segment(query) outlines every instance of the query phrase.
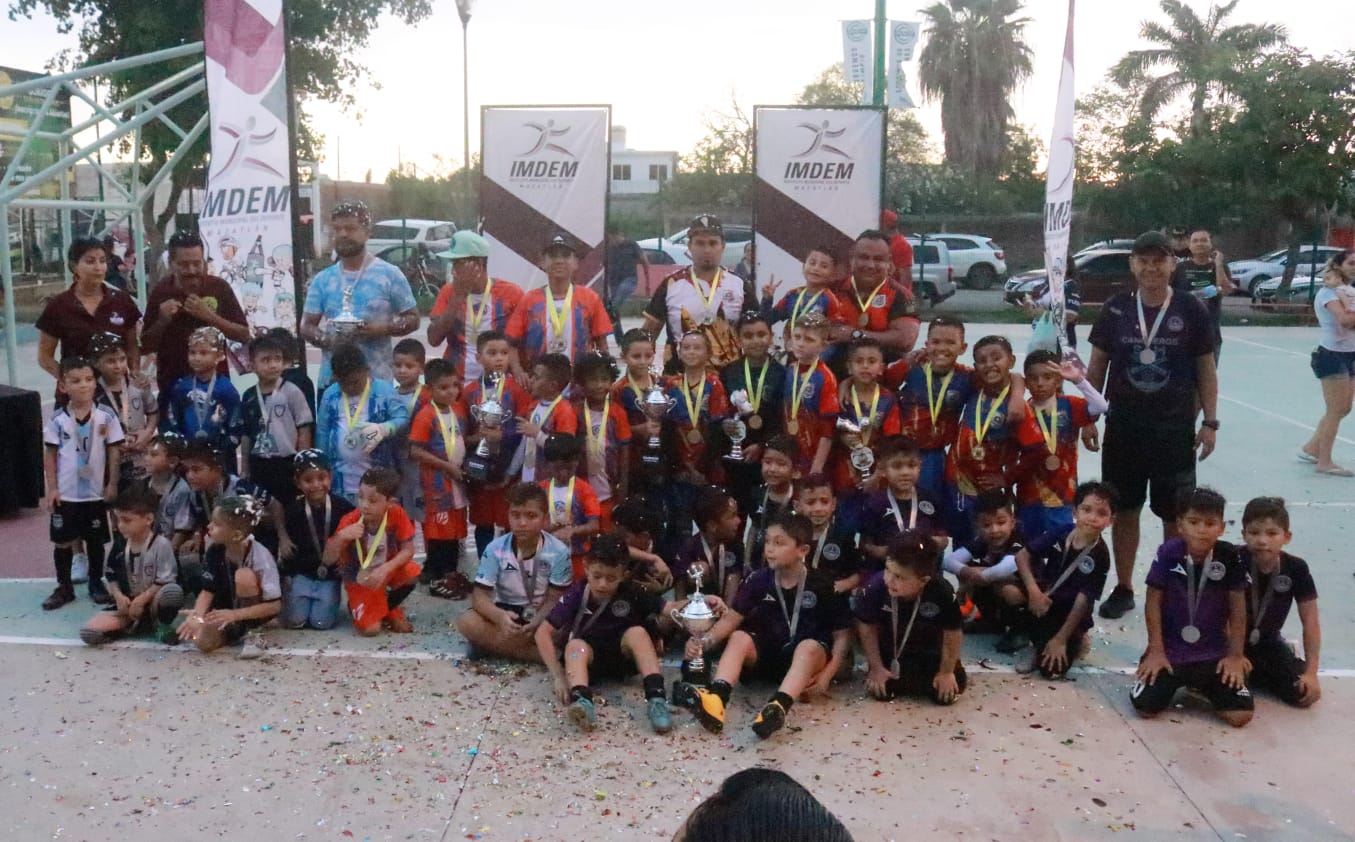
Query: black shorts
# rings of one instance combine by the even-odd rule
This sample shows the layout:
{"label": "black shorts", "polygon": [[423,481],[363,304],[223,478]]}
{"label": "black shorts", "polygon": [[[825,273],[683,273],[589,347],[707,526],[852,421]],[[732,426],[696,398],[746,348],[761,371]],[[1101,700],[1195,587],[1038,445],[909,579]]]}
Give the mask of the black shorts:
{"label": "black shorts", "polygon": [[[886,690],[889,698],[904,696],[926,696],[938,704],[942,704],[932,683],[941,669],[941,652],[937,650],[905,650],[900,659],[899,679],[890,679],[886,684]],[[967,673],[957,659],[954,669],[954,673],[959,692],[963,693],[967,687]],[[885,666],[889,667],[891,659],[885,659]]]}
{"label": "black shorts", "polygon": [[[750,634],[754,642],[757,659],[748,675],[748,680],[779,683],[789,671],[795,650],[799,642],[785,643],[761,639],[756,635]],[[830,642],[814,640],[824,651],[826,655],[830,655],[832,650]]]}
{"label": "black shorts", "polygon": [[1344,352],[1330,350],[1319,346],[1312,353],[1310,357],[1310,366],[1315,376],[1319,379],[1336,376],[1355,377],[1355,352]]}
{"label": "black shorts", "polygon": [[1149,501],[1152,513],[1163,519],[1175,518],[1177,498],[1182,491],[1196,486],[1195,428],[1193,422],[1145,424],[1113,420],[1113,414],[1107,421],[1102,457],[1102,479],[1116,489],[1119,498],[1118,509],[1122,512],[1136,511]]}
{"label": "black shorts", "polygon": [[96,544],[106,544],[111,540],[106,503],[100,501],[61,501],[50,515],[49,526],[49,538],[53,544],[64,544],[79,540]]}
{"label": "black shorts", "polygon": [[1036,664],[1042,676],[1046,678],[1061,678],[1081,654],[1085,632],[1079,628],[1072,634],[1066,644],[1066,667],[1060,671],[1050,670],[1040,664],[1041,657],[1046,646],[1062,627],[1072,607],[1071,603],[1055,603],[1043,617],[1032,617],[1030,635],[1036,656]]}
{"label": "black shorts", "polygon": [[[636,674],[638,670],[633,660],[622,650],[619,638],[614,641],[606,641],[583,638],[592,651],[592,661],[587,668],[590,681],[605,680],[621,681]],[[561,663],[565,661],[565,649],[561,645],[560,650]]]}
{"label": "black shorts", "polygon": [[1202,692],[1217,712],[1250,711],[1254,709],[1253,696],[1245,685],[1239,689],[1234,689],[1225,684],[1217,669],[1217,660],[1191,664],[1173,665],[1173,672],[1162,671],[1151,686],[1137,681],[1131,692],[1131,701],[1136,710],[1147,713],[1158,713],[1169,707],[1178,689],[1185,687]]}
{"label": "black shorts", "polygon": [[266,490],[270,496],[284,506],[297,498],[298,494],[294,480],[295,472],[293,460],[289,457],[262,457],[250,455],[248,459],[251,481]]}
{"label": "black shorts", "polygon": [[1306,662],[1295,655],[1288,643],[1278,636],[1262,639],[1255,645],[1248,644],[1244,652],[1252,664],[1253,669],[1248,680],[1259,689],[1264,689],[1290,705],[1298,704],[1302,694],[1298,686],[1298,681],[1306,669]]}

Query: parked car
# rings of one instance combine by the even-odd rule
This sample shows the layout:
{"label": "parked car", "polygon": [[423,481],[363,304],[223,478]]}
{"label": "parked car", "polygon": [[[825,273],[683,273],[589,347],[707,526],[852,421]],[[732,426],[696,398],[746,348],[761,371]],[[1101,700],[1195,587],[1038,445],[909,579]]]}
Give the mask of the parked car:
{"label": "parked car", "polygon": [[[684,228],[669,237],[649,238],[638,241],[638,245],[647,252],[656,250],[664,252],[672,258],[670,263],[682,266],[691,265],[692,259],[688,251],[688,229]],[[722,261],[723,266],[731,269],[741,260],[744,248],[753,238],[751,226],[741,225],[724,225],[726,245]]]}
{"label": "parked car", "polygon": [[1095,251],[1101,251],[1111,249],[1121,249],[1132,250],[1134,240],[1131,238],[1126,239],[1122,238],[1117,238],[1113,239],[1108,239],[1095,242],[1074,253],[1073,258],[1078,258],[1085,254]]}
{"label": "parked car", "polygon": [[373,225],[367,245],[367,251],[374,255],[393,245],[423,243],[435,252],[445,250],[449,247],[452,236],[458,228],[454,223],[449,221],[410,218],[381,220]]}
{"label": "parked car", "polygon": [[1290,287],[1284,296],[1279,295],[1282,277],[1272,278],[1255,283],[1252,298],[1253,302],[1273,302],[1277,300],[1290,303],[1307,303],[1321,287],[1321,275],[1322,265],[1318,265],[1316,275],[1307,275],[1308,266],[1301,266],[1292,281]]}
{"label": "parked car", "polygon": [[435,297],[440,289],[450,276],[450,262],[436,256],[433,248],[419,244],[399,244],[382,249],[375,256],[398,267],[405,275],[416,297]]}
{"label": "parked car", "polygon": [[642,251],[649,265],[655,266],[666,265],[675,265],[674,257],[665,251],[654,248],[642,248]]}
{"label": "parked car", "polygon": [[919,301],[926,300],[934,306],[954,295],[957,290],[954,278],[955,272],[947,245],[943,241],[927,238],[924,246],[923,239],[909,236],[907,240],[914,250],[914,262],[912,266],[913,293]]}
{"label": "parked car", "polygon": [[[1287,248],[1282,248],[1254,259],[1230,261],[1228,267],[1240,293],[1256,298],[1260,285],[1269,280],[1282,277],[1287,265]],[[1311,274],[1319,275],[1329,259],[1342,249],[1332,246],[1318,246],[1315,251],[1312,245],[1299,248],[1296,264],[1296,283],[1299,276],[1306,277]]]}
{"label": "parked car", "polygon": [[944,233],[926,234],[928,240],[938,240],[947,246],[955,276],[962,285],[977,289],[987,289],[1008,273],[1003,248],[989,238],[979,235]]}
{"label": "parked car", "polygon": [[[1083,303],[1100,304],[1115,293],[1134,289],[1135,282],[1129,266],[1130,249],[1105,249],[1088,252],[1074,258],[1074,265]],[[1004,299],[1014,304],[1047,281],[1047,271],[1040,269],[1018,274],[1007,281],[1004,287]]]}

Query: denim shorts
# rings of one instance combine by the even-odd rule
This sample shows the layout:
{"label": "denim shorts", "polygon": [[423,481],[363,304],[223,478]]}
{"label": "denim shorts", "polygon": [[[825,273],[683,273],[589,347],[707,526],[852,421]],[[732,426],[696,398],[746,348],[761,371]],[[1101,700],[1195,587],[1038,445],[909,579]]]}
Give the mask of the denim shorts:
{"label": "denim shorts", "polygon": [[1337,376],[1355,377],[1355,352],[1333,351],[1320,346],[1311,353],[1310,365],[1315,375],[1318,379]]}

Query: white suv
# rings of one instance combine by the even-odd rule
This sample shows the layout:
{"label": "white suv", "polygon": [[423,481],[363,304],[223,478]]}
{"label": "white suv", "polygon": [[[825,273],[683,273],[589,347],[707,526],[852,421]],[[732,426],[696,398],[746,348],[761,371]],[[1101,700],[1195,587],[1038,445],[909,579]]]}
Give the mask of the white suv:
{"label": "white suv", "polygon": [[926,234],[928,240],[940,240],[948,248],[955,274],[968,288],[987,289],[1008,273],[1004,252],[1001,247],[989,238],[979,235],[944,233]]}
{"label": "white suv", "polygon": [[423,243],[434,253],[447,249],[458,226],[449,221],[409,218],[381,220],[373,224],[367,244],[366,250],[373,255],[392,246],[406,244],[412,246]]}
{"label": "white suv", "polygon": [[[671,257],[671,263],[681,266],[692,265],[692,259],[688,250],[688,229],[684,228],[669,237],[649,238],[637,242],[641,249],[662,251]],[[754,238],[751,226],[736,224],[725,224],[724,229],[726,244],[722,259],[723,267],[731,269],[742,260],[744,247]]]}
{"label": "white suv", "polygon": [[955,271],[947,245],[940,239],[926,238],[924,246],[922,238],[911,236],[905,237],[914,251],[914,261],[912,265],[913,292],[918,301],[927,301],[934,306],[954,295],[957,289],[954,279]]}

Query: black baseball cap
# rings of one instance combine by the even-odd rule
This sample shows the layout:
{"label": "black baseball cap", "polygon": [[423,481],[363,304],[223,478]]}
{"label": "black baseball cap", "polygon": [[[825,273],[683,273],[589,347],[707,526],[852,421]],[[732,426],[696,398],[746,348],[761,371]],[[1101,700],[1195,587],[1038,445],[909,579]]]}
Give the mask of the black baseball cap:
{"label": "black baseball cap", "polygon": [[557,232],[547,244],[542,249],[542,254],[548,254],[552,252],[564,250],[577,257],[579,253],[574,243],[574,239],[564,232]]}
{"label": "black baseball cap", "polygon": [[1187,226],[1183,225],[1173,225],[1168,230],[1168,234],[1174,238],[1180,238],[1188,236],[1189,230]]}
{"label": "black baseball cap", "polygon": [[688,227],[688,238],[700,233],[714,233],[723,238],[724,232],[721,220],[713,214],[703,213],[693,218]]}
{"label": "black baseball cap", "polygon": [[1169,255],[1174,254],[1166,235],[1159,231],[1142,232],[1134,241],[1132,251],[1133,255],[1144,255],[1158,252]]}

